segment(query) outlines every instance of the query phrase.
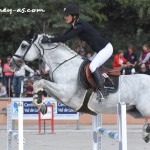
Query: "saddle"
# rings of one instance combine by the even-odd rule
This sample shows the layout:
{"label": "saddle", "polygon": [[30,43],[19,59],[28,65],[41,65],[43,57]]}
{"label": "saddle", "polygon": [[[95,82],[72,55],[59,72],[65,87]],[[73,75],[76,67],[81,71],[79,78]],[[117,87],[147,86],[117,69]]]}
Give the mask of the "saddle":
{"label": "saddle", "polygon": [[[86,89],[86,92],[85,97],[84,97],[82,106],[77,110],[78,112],[87,113],[92,115],[96,115],[96,112],[95,112],[88,107],[88,104],[91,98],[93,92],[96,92],[98,88],[96,82],[95,82],[91,72],[89,68],[89,66],[91,62],[90,60],[84,60],[79,69],[78,78],[79,83],[82,87]],[[118,90],[119,78],[120,73],[120,69],[110,69],[103,67],[101,67],[99,68],[104,78],[104,88],[106,88],[109,93],[114,93]]]}
{"label": "saddle", "polygon": [[[99,68],[104,78],[104,88],[106,88],[109,93],[113,93],[117,91],[118,89],[119,77],[120,73],[120,69],[109,69],[102,66]],[[95,92],[97,88],[98,89],[96,82],[95,83],[93,76],[92,78],[92,74],[89,68],[89,66],[91,62],[90,60],[85,60],[81,65],[79,71],[78,78],[80,83],[82,87],[88,90],[89,89],[93,89],[94,93]]]}

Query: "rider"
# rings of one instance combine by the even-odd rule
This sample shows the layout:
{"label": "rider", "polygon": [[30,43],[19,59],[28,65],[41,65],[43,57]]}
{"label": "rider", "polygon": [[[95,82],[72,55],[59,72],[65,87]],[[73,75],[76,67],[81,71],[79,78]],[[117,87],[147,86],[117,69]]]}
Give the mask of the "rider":
{"label": "rider", "polygon": [[49,38],[46,36],[45,35],[41,41],[42,43],[46,43],[51,42],[49,43],[60,42],[65,42],[70,39],[74,37],[74,36],[78,36],[81,40],[85,41],[96,53],[97,54],[90,64],[90,69],[95,80],[97,84],[99,90],[101,94],[100,95],[103,99],[107,97],[108,96],[108,92],[107,91],[104,87],[104,83],[103,78],[98,68],[110,58],[113,52],[113,48],[110,42],[102,37],[94,27],[93,27],[87,22],[80,19],[79,18],[79,8],[77,5],[71,4],[67,6],[66,6],[63,11],[64,13],[64,19],[66,23],[71,25],[71,28],[61,36],[57,37]]}

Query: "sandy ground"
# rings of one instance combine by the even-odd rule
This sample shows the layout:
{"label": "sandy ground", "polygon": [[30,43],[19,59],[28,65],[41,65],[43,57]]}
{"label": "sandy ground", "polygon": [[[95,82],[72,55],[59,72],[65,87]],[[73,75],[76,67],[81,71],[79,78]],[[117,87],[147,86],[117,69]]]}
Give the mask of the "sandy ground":
{"label": "sandy ground", "polygon": [[[44,134],[39,135],[38,133],[37,126],[25,126],[24,129],[25,129],[24,134],[25,139],[24,150],[92,150],[92,132],[91,126],[80,126],[80,130],[76,130],[76,126],[72,125],[58,125],[56,126],[55,127],[55,133],[53,134],[52,135],[50,131],[46,130],[46,133]],[[128,150],[150,150],[150,143],[145,143],[142,139],[141,130],[142,132],[141,126],[137,126],[133,125],[128,127]],[[108,138],[104,136],[102,136],[102,150],[118,150],[118,142],[114,140]],[[7,148],[7,136],[5,126],[0,125],[0,150],[6,150]],[[17,142],[13,140],[12,150],[17,150],[18,146]],[[109,129],[116,129],[116,127],[112,126],[103,126]]]}

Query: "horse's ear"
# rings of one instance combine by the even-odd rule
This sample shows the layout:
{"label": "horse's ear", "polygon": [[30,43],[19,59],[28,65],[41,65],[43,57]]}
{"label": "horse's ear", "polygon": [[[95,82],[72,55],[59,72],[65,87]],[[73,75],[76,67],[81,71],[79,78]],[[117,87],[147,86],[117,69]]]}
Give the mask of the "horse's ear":
{"label": "horse's ear", "polygon": [[37,39],[38,35],[39,34],[35,33],[32,41],[33,42]]}
{"label": "horse's ear", "polygon": [[30,29],[25,37],[25,40],[29,42],[30,43],[34,36],[34,32],[35,33],[33,28],[31,29]]}
{"label": "horse's ear", "polygon": [[35,32],[33,28],[32,28],[29,33],[29,35],[28,35],[30,39],[33,39],[34,35]]}

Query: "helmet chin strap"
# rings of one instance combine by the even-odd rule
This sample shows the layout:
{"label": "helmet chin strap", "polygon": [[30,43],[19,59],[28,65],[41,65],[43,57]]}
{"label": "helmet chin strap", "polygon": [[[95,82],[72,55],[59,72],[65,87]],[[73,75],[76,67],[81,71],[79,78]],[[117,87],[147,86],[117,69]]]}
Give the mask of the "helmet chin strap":
{"label": "helmet chin strap", "polygon": [[74,24],[77,19],[77,17],[72,15],[70,16],[72,16],[72,20],[69,24],[74,26]]}

